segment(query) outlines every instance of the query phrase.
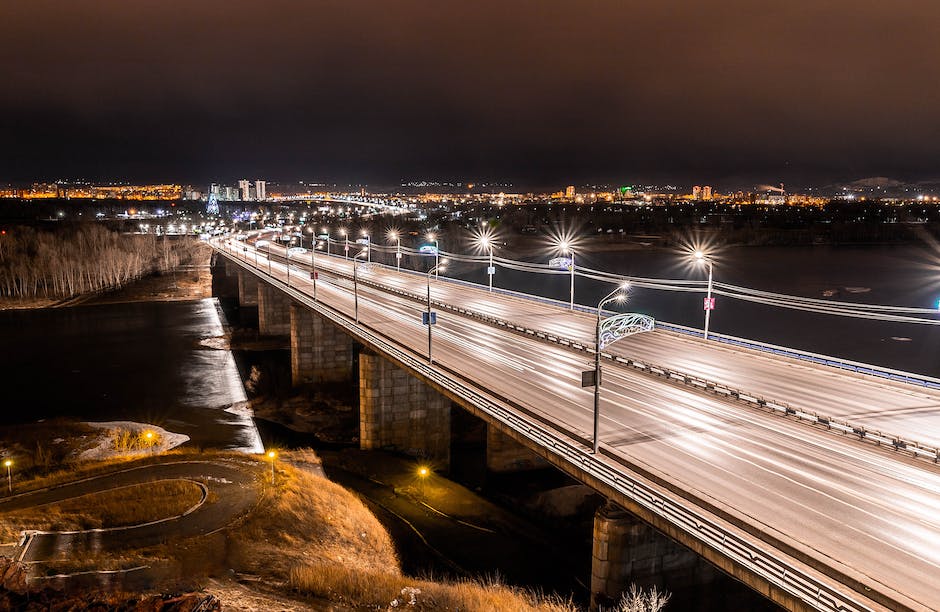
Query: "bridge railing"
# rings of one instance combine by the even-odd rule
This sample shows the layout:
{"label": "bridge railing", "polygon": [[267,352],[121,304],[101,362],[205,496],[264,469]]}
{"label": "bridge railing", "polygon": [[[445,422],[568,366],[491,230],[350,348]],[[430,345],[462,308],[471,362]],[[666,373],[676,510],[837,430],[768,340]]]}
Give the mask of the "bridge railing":
{"label": "bridge railing", "polygon": [[[533,419],[531,411],[505,398],[480,391],[458,374],[439,365],[430,365],[379,332],[354,321],[266,272],[233,254],[236,263],[267,277],[271,283],[297,301],[318,312],[355,337],[394,360],[453,397],[459,398],[619,494],[735,563],[816,609],[831,612],[867,611],[871,608],[827,581],[808,571],[787,552],[788,546],[768,534],[761,532],[730,511],[720,509],[700,500],[686,500],[670,492],[667,483],[657,483],[656,477],[604,445],[599,455],[590,453],[585,434],[572,431],[554,420],[551,427],[541,424],[542,419]],[[744,536],[738,529],[759,539]],[[572,443],[572,437],[582,444]],[[775,549],[784,554],[773,554]]]}

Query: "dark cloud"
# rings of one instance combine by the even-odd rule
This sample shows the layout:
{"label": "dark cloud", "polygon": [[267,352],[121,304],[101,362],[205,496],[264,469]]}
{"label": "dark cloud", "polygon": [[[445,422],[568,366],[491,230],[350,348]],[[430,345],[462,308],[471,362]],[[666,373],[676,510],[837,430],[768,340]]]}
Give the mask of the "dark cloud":
{"label": "dark cloud", "polygon": [[940,41],[936,34],[940,5],[936,1],[794,0],[785,3],[730,0],[635,2],[624,0],[482,0],[474,2],[359,0],[144,0],[7,0],[0,13],[0,124],[5,138],[0,154],[0,179],[52,178],[65,175],[196,180],[262,175],[274,179],[314,178],[379,182],[426,176],[487,178],[541,184],[572,181],[667,179],[693,181],[752,176],[770,180],[830,180],[885,173],[908,178],[935,173],[931,165],[940,152]]}

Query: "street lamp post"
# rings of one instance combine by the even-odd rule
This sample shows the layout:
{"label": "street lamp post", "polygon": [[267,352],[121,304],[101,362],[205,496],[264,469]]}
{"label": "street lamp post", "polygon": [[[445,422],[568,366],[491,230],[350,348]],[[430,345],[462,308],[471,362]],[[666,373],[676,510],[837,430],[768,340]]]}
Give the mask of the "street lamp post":
{"label": "street lamp post", "polygon": [[322,227],[322,232],[327,236],[326,243],[326,248],[327,254],[329,257],[330,253],[330,242],[331,240],[328,227],[324,227],[323,229]]}
{"label": "street lamp post", "polygon": [[340,229],[340,234],[344,237],[345,241],[344,249],[345,257],[348,261],[349,257],[349,246],[348,233],[346,229]]}
{"label": "street lamp post", "polygon": [[438,268],[440,268],[440,261],[439,242],[437,236],[434,234],[428,234],[427,239],[434,242],[435,248],[435,264],[434,268],[435,272],[435,278],[439,277],[438,276]]}
{"label": "street lamp post", "polygon": [[275,465],[277,454],[275,450],[269,450],[266,454],[268,458],[271,462],[271,480],[273,485],[275,481]]}
{"label": "street lamp post", "polygon": [[595,361],[593,407],[593,453],[597,454],[599,446],[600,391],[601,387],[601,368],[600,359],[602,347],[601,346],[601,317],[603,306],[608,303],[613,301],[622,302],[627,298],[625,292],[630,285],[622,285],[603,298],[598,304],[596,314],[595,353]]}
{"label": "street lamp post", "polygon": [[693,253],[693,257],[698,261],[706,263],[708,267],[707,295],[704,301],[704,339],[708,340],[710,317],[710,313],[714,308],[714,302],[712,297],[713,281],[713,262],[711,258],[706,255],[703,251],[698,250]]}
{"label": "street lamp post", "polygon": [[353,259],[354,281],[354,315],[355,321],[358,325],[359,320],[358,315],[358,265],[357,260],[363,255],[367,253],[367,249],[361,251],[355,255]]}
{"label": "street lamp post", "polygon": [[396,271],[400,273],[400,264],[402,255],[401,252],[401,245],[400,234],[396,231],[389,231],[388,237],[392,239],[396,240]]}
{"label": "street lamp post", "polygon": [[367,252],[367,261],[371,264],[371,238],[369,234],[364,230],[362,232],[363,237],[367,240],[366,246]]}
{"label": "street lamp post", "polygon": [[433,365],[432,350],[432,326],[433,322],[432,318],[431,299],[431,287],[430,283],[432,274],[434,274],[436,279],[441,263],[428,270],[426,280],[427,278],[427,297],[426,318],[426,322],[428,329],[428,363]]}
{"label": "street lamp post", "polygon": [[12,494],[12,473],[11,469],[12,465],[12,461],[8,459],[3,462],[7,469],[8,477],[8,489],[10,494]]}
{"label": "street lamp post", "polygon": [[569,256],[570,262],[570,298],[569,309],[573,311],[574,303],[575,275],[575,253],[570,242],[566,238],[556,243],[558,250],[564,255]]}

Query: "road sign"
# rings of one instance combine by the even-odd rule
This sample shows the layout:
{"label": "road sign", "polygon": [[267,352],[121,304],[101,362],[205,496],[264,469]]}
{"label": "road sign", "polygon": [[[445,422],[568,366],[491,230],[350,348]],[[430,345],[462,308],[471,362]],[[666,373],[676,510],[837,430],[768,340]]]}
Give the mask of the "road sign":
{"label": "road sign", "polygon": [[715,310],[715,297],[710,298],[706,297],[707,298],[703,298],[704,304],[704,310],[706,311]]}
{"label": "road sign", "polygon": [[318,271],[316,272],[311,272],[310,278],[315,280],[318,279],[319,272]]}
{"label": "road sign", "polygon": [[422,325],[428,325],[430,320],[430,325],[436,325],[436,312],[429,312],[431,313],[426,312],[422,312]]}
{"label": "road sign", "polygon": [[494,275],[495,273],[495,266],[488,266],[487,269],[487,274],[490,275]]}
{"label": "road sign", "polygon": [[566,269],[571,269],[572,265],[572,259],[569,257],[557,257],[549,260],[549,268]]}
{"label": "road sign", "polygon": [[581,387],[590,387],[596,385],[596,380],[598,372],[594,369],[582,371],[581,376]]}
{"label": "road sign", "polygon": [[419,246],[419,253],[426,255],[438,255],[438,247],[434,245],[426,245],[428,244]]}
{"label": "road sign", "polygon": [[360,238],[356,240],[356,244],[369,245],[371,241],[367,238]]}

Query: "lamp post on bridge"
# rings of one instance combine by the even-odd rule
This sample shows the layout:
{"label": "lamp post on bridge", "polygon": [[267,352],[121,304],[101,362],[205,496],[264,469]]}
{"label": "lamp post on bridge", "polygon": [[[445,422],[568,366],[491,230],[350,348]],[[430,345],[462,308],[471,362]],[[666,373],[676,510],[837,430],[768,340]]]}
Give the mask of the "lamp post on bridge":
{"label": "lamp post on bridge", "polygon": [[348,232],[345,228],[341,228],[339,231],[342,236],[344,237],[345,241],[344,249],[345,257],[348,261],[349,257],[349,245]]}
{"label": "lamp post on bridge", "polygon": [[715,301],[712,296],[713,282],[713,260],[700,250],[696,250],[693,254],[694,260],[707,264],[708,270],[707,294],[704,300],[704,339],[708,340],[710,317],[710,312],[714,309]]}
{"label": "lamp post on bridge", "polygon": [[569,309],[573,311],[574,303],[575,275],[575,253],[571,241],[566,238],[561,238],[556,240],[555,245],[556,249],[563,255],[569,258],[568,266],[570,271],[570,292]]}
{"label": "lamp post on bridge", "polygon": [[439,241],[437,237],[434,233],[430,233],[427,235],[427,239],[434,242],[435,250],[434,249],[435,257],[435,263],[434,270],[435,278],[439,277],[438,276],[438,269],[441,268],[440,257],[439,245]]}
{"label": "lamp post on bridge", "polygon": [[388,238],[396,241],[396,271],[400,273],[400,264],[402,255],[401,250],[401,241],[399,232],[395,230],[388,231]]}
{"label": "lamp post on bridge", "polygon": [[358,315],[358,259],[364,255],[367,255],[367,249],[363,249],[353,257],[354,285],[354,313],[355,321],[358,325],[359,320]]}
{"label": "lamp post on bridge", "polygon": [[626,292],[629,288],[629,283],[625,283],[601,299],[597,306],[596,315],[595,342],[593,410],[593,453],[597,454],[599,446],[600,391],[602,377],[600,359],[602,347],[601,342],[601,318],[603,306],[611,302],[622,302],[626,300]]}
{"label": "lamp post on bridge", "polygon": [[479,248],[487,250],[489,255],[489,264],[487,269],[488,283],[488,290],[492,293],[493,287],[493,279],[495,272],[493,256],[494,243],[492,235],[488,232],[482,230],[475,236],[475,242]]}

